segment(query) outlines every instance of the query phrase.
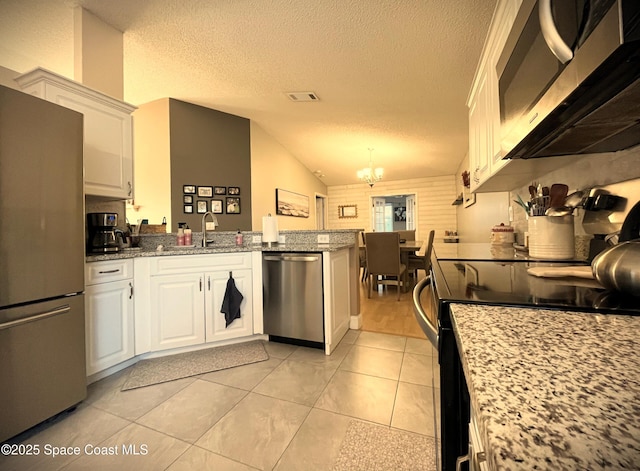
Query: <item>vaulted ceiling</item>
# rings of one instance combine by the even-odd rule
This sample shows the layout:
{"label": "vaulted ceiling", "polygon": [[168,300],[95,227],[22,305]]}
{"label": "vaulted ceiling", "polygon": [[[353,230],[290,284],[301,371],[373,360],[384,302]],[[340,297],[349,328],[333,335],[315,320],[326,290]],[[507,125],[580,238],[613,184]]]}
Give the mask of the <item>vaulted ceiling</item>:
{"label": "vaulted ceiling", "polygon": [[[370,147],[374,165],[385,167],[385,181],[453,174],[467,152],[468,132],[466,101],[496,0],[185,0],[0,0],[0,34],[12,35],[11,41],[0,42],[0,65],[27,70],[41,64],[28,64],[30,58],[44,54],[42,42],[30,40],[26,32],[47,35],[46,48],[56,51],[56,41],[69,40],[53,24],[72,21],[69,11],[78,4],[124,34],[124,100],[137,105],[167,96],[249,118],[257,123],[309,169],[320,171],[327,185],[357,183],[356,170],[368,165]],[[292,102],[285,92],[309,92],[317,94],[316,102]],[[11,50],[18,41],[21,53]]]}

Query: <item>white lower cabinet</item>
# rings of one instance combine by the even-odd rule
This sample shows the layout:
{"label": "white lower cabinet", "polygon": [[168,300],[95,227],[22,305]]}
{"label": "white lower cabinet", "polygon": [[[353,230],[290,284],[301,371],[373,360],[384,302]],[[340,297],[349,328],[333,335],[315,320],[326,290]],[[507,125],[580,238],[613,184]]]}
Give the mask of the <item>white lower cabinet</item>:
{"label": "white lower cabinet", "polygon": [[[253,317],[253,287],[250,253],[190,256],[158,257],[151,261],[149,292],[149,319],[150,327],[149,346],[150,351],[157,351],[249,336],[254,334]],[[225,316],[221,310],[230,274],[232,274],[237,288],[243,296],[240,308],[241,317],[236,319],[227,327]]]}
{"label": "white lower cabinet", "polygon": [[350,317],[350,295],[351,291],[349,261],[349,249],[333,252],[323,252],[323,259],[324,325],[325,331],[325,353],[329,356],[349,329]]}
{"label": "white lower cabinet", "polygon": [[225,314],[221,310],[229,276],[229,271],[220,271],[206,273],[207,287],[205,299],[205,341],[210,342],[246,336],[253,334],[253,316],[251,312],[253,303],[252,296],[252,271],[249,269],[233,270],[232,274],[237,288],[244,295],[240,308],[241,317],[235,319],[227,328]]}
{"label": "white lower cabinet", "polygon": [[202,274],[184,274],[176,275],[159,276],[151,278],[151,311],[154,315],[151,327],[152,350],[155,351],[204,343],[204,295],[202,291],[203,278]]}
{"label": "white lower cabinet", "polygon": [[86,360],[87,375],[92,375],[134,357],[134,312],[133,289],[133,262],[129,260],[117,260],[105,262],[94,262],[87,264],[86,275],[85,306]]}

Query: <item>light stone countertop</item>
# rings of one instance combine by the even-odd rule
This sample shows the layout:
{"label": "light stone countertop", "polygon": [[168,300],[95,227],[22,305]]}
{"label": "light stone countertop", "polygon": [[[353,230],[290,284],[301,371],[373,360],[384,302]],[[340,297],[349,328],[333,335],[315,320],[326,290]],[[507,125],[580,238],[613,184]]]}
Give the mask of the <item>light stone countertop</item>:
{"label": "light stone countertop", "polygon": [[241,246],[231,245],[214,245],[206,248],[200,247],[166,247],[161,251],[149,249],[124,249],[117,253],[110,254],[86,255],[86,262],[102,261],[142,257],[167,256],[190,255],[243,252],[260,251],[264,252],[268,251],[289,252],[332,252],[337,251],[354,246],[354,244],[342,243],[319,244],[315,243],[303,243],[301,244],[274,244],[271,248],[264,245],[252,245],[250,244]]}
{"label": "light stone countertop", "polygon": [[479,305],[451,304],[451,311],[456,339],[480,433],[491,470],[553,470],[640,469],[640,317]]}

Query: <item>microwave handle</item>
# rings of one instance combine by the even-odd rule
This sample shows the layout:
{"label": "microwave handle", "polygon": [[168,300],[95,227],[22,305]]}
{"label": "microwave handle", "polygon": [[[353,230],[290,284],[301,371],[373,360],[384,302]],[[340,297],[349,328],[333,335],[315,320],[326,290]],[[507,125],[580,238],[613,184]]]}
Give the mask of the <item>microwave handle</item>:
{"label": "microwave handle", "polygon": [[539,20],[542,34],[550,50],[562,64],[569,62],[573,57],[573,52],[569,46],[564,42],[557,29],[553,17],[551,7],[551,0],[539,0]]}

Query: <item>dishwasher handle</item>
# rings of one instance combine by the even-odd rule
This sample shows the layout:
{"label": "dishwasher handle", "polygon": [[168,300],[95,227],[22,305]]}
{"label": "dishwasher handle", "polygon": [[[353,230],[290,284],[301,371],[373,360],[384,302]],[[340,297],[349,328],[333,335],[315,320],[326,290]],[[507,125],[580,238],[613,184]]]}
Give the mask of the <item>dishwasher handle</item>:
{"label": "dishwasher handle", "polygon": [[319,260],[320,255],[264,255],[262,260],[269,261],[282,261],[303,262],[314,262]]}

